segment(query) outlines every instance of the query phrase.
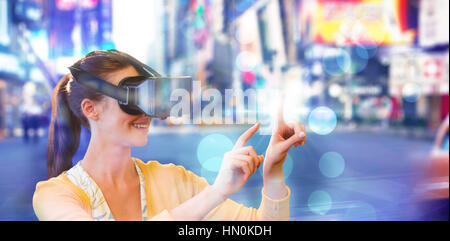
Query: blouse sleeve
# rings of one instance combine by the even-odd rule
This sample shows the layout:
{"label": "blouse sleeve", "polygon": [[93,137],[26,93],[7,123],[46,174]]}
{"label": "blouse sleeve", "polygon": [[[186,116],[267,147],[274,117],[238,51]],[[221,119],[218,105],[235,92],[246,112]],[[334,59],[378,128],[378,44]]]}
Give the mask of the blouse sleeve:
{"label": "blouse sleeve", "polygon": [[150,219],[147,221],[174,221],[174,220],[166,208],[165,210],[164,210],[160,213],[154,216]]}
{"label": "blouse sleeve", "polygon": [[214,209],[206,216],[204,220],[213,220],[236,221],[263,221],[269,220],[284,221],[289,220],[289,207],[290,189],[286,186],[288,193],[284,198],[279,200],[275,200],[270,198],[264,193],[264,189],[261,190],[262,194],[262,199],[260,205],[258,209],[254,208],[250,208],[236,202],[230,199],[228,199],[220,205]]}
{"label": "blouse sleeve", "polygon": [[[203,220],[226,221],[244,221],[267,220],[289,220],[289,200],[291,192],[289,187],[285,186],[287,190],[287,194],[284,198],[277,200],[271,199],[264,193],[264,189],[261,190],[262,194],[262,198],[259,209],[247,207],[230,199],[226,200],[207,214]],[[191,188],[193,196],[197,194],[209,185],[205,178],[200,177],[189,171],[185,170],[185,177],[192,186]]]}
{"label": "blouse sleeve", "polygon": [[88,205],[75,193],[69,188],[55,182],[49,180],[37,184],[33,199],[33,208],[38,219],[42,221],[89,221],[93,219],[89,211]]}

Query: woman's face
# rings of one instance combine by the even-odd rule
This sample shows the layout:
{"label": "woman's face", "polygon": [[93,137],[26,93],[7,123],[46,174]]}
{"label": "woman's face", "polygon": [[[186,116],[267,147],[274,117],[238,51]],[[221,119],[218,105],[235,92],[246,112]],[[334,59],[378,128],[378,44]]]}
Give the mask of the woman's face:
{"label": "woman's face", "polygon": [[[118,104],[117,100],[107,96],[106,96],[100,101],[95,104],[98,111],[98,119],[95,121],[90,121],[94,126],[96,134],[98,134],[119,145],[128,147],[135,146],[145,146],[147,143],[147,135],[152,118],[149,117],[144,114],[136,115],[131,115],[122,111]],[[132,66],[113,72],[106,77],[105,80],[117,86],[123,78],[140,75],[138,73]],[[93,129],[91,123],[91,130]]]}

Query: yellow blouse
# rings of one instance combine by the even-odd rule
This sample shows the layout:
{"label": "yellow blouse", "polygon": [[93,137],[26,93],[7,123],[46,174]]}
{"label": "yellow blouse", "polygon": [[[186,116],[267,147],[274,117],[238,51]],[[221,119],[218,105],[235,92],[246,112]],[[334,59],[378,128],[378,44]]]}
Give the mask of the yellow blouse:
{"label": "yellow blouse", "polygon": [[[145,163],[138,159],[134,158],[140,169],[144,178],[147,206],[147,212],[148,220],[154,221],[173,220],[168,211],[174,208],[193,197],[209,185],[205,178],[200,177],[180,166],[172,164],[162,164],[156,161],[152,161]],[[58,176],[38,183],[33,197],[33,206],[35,213],[39,220],[93,220],[89,197],[63,173]],[[265,195],[263,188],[262,191],[262,199],[258,209],[253,208],[249,208],[230,199],[226,200],[208,213],[203,220],[289,220],[289,207],[290,189],[286,186],[288,193],[285,198],[278,200],[274,200]]]}

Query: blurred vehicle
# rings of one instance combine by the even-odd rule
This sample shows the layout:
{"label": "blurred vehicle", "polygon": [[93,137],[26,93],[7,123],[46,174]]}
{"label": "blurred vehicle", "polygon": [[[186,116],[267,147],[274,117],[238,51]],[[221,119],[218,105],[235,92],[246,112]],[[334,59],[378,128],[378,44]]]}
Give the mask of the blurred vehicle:
{"label": "blurred vehicle", "polygon": [[438,131],[433,150],[430,158],[431,162],[428,171],[430,185],[430,189],[429,198],[436,199],[445,198],[449,199],[449,117],[448,114],[446,118],[441,125]]}
{"label": "blurred vehicle", "polygon": [[425,177],[420,185],[421,201],[423,205],[423,218],[427,220],[448,220],[449,210],[449,116],[447,115],[446,119],[443,121],[438,130],[432,151],[428,159],[429,161],[425,167]]}

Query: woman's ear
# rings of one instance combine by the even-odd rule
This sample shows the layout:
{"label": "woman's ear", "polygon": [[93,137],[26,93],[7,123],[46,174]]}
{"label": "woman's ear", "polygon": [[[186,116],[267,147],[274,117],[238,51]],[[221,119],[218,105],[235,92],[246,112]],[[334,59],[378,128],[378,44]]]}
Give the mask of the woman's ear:
{"label": "woman's ear", "polygon": [[85,98],[81,103],[81,109],[84,115],[87,119],[89,119],[97,121],[99,118],[98,107],[97,107],[95,102],[92,100]]}

